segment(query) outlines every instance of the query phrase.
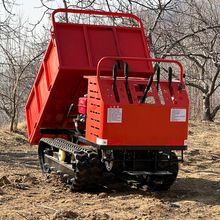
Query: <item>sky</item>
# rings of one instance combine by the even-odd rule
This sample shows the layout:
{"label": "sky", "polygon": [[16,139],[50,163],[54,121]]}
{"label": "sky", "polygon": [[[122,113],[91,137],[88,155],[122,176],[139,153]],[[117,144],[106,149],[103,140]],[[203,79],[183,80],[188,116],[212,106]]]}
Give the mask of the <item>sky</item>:
{"label": "sky", "polygon": [[[16,2],[20,5],[17,10],[17,13],[21,13],[25,20],[28,19],[30,23],[35,23],[39,21],[43,14],[45,10],[45,8],[41,7],[41,5],[40,0],[17,0]],[[48,17],[46,16],[44,20],[45,23]]]}
{"label": "sky", "polygon": [[[17,15],[21,15],[23,20],[26,21],[27,19],[30,24],[35,24],[39,21],[46,10],[44,6],[43,8],[40,0],[15,0],[15,1],[18,6],[16,7],[14,7],[14,9],[13,13],[14,13]],[[62,1],[58,0],[54,0],[54,1],[47,3],[47,7],[48,6],[55,9],[60,7],[59,6],[58,3],[61,4],[61,8],[62,6]],[[48,15],[45,15],[43,19],[39,25],[37,26],[40,27],[44,25],[44,24],[48,24]],[[2,11],[1,9],[0,11]]]}

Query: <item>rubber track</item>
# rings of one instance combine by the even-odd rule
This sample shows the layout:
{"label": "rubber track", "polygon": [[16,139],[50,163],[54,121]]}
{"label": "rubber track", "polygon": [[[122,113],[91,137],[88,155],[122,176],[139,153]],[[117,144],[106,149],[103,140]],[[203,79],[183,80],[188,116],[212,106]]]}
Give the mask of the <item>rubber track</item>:
{"label": "rubber track", "polygon": [[160,153],[159,155],[161,162],[158,163],[158,169],[162,171],[168,171],[174,174],[170,176],[164,176],[160,177],[155,176],[154,178],[158,178],[162,180],[162,184],[158,184],[154,182],[154,179],[150,179],[152,180],[147,184],[149,190],[155,190],[159,191],[162,190],[166,190],[170,189],[170,188],[176,179],[178,172],[179,168],[177,160],[178,159],[175,153],[173,152],[171,152],[171,159],[175,161],[165,162],[161,161],[163,160],[167,160],[168,159],[168,155],[163,153]]}
{"label": "rubber track", "polygon": [[[176,179],[178,173],[179,165],[178,167],[178,162],[175,161],[171,162],[159,162],[158,167],[159,170],[162,171],[169,171],[174,174],[170,176],[153,176],[153,178],[152,180],[150,176],[150,181],[148,180],[147,182],[145,178],[139,179],[134,177],[132,178],[131,176],[127,178],[125,177],[122,178],[128,185],[137,187],[138,188],[142,188],[146,186],[149,190],[168,190],[174,182]],[[159,155],[161,160],[166,160],[168,159],[166,154],[161,154]],[[172,160],[176,160],[178,159],[175,153],[173,152],[171,152],[171,158]],[[154,178],[159,178],[162,182],[162,184],[154,182]]]}
{"label": "rubber track", "polygon": [[[93,150],[84,148],[81,146],[65,140],[57,138],[55,139],[46,138],[42,138],[41,141],[42,142],[52,147],[63,150],[70,153],[74,155],[75,159],[75,163],[73,165],[73,175],[74,177],[70,179],[66,179],[66,181],[69,185],[71,182],[71,188],[74,190],[80,190],[84,188],[90,188],[96,186],[98,181],[100,178],[100,171],[101,173],[100,165],[100,161],[99,161],[97,153]],[[63,173],[62,176],[64,175]]]}

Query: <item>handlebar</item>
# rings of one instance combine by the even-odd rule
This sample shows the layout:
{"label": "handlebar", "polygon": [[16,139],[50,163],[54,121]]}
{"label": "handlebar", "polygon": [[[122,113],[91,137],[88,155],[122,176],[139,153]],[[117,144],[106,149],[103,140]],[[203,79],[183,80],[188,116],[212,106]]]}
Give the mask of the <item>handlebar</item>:
{"label": "handlebar", "polygon": [[55,14],[60,12],[69,13],[83,14],[98,15],[110,16],[119,17],[128,17],[134,19],[138,22],[139,26],[139,27],[143,29],[143,25],[141,19],[136,16],[132,14],[126,13],[121,13],[107,12],[99,11],[85,10],[69,9],[56,9],[58,10],[54,10],[52,14],[52,24],[54,28],[55,22]]}
{"label": "handlebar", "polygon": [[179,65],[180,71],[180,82],[183,82],[183,68],[180,62],[179,62],[175,60],[158,59],[146,58],[130,57],[104,57],[100,59],[97,65],[97,77],[99,80],[100,76],[100,72],[101,64],[106,60],[124,60],[139,61],[143,61],[156,62],[173,63],[177,63],[175,64]]}

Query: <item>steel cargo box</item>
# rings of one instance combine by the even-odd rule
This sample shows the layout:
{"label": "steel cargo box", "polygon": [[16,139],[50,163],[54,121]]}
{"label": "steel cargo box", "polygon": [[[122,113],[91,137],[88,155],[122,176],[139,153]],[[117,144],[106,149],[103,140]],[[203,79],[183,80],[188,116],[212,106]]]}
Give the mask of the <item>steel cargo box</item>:
{"label": "steel cargo box", "polygon": [[[100,59],[106,56],[117,56],[150,58],[148,45],[140,19],[133,15],[102,12],[72,10],[62,9],[58,9],[53,12],[52,17],[52,21],[53,29],[48,47],[31,92],[25,109],[27,122],[29,140],[31,144],[37,144],[42,136],[40,133],[40,128],[52,128],[66,129],[75,127],[72,121],[67,115],[70,105],[73,103],[77,105],[79,97],[83,97],[87,92],[87,79],[84,78],[85,75],[96,75],[97,65]],[[129,17],[136,20],[139,25],[136,27],[108,26],[102,25],[78,24],[57,22],[54,15],[61,12],[70,13],[77,13],[94,14],[102,16]],[[134,63],[128,60],[130,74],[145,77],[153,75],[154,71],[151,62],[144,62]],[[120,64],[116,61],[111,60],[102,64],[101,71],[106,75],[110,75],[112,71],[112,67],[115,63]],[[76,114],[77,108],[74,109]],[[123,67],[123,63],[120,65]]]}

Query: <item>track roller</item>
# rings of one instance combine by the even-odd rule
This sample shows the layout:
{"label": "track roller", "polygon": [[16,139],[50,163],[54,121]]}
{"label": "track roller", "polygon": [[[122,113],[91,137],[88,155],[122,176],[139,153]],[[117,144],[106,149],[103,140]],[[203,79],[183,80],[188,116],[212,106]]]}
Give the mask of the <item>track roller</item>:
{"label": "track roller", "polygon": [[85,188],[87,189],[91,187],[94,188],[100,178],[100,171],[101,173],[100,163],[98,159],[98,156],[96,152],[92,150],[84,148],[81,146],[65,140],[61,139],[56,139],[44,138],[40,140],[38,151],[41,168],[43,173],[48,173],[51,171],[56,171],[66,183],[71,185],[72,190],[81,190]]}

